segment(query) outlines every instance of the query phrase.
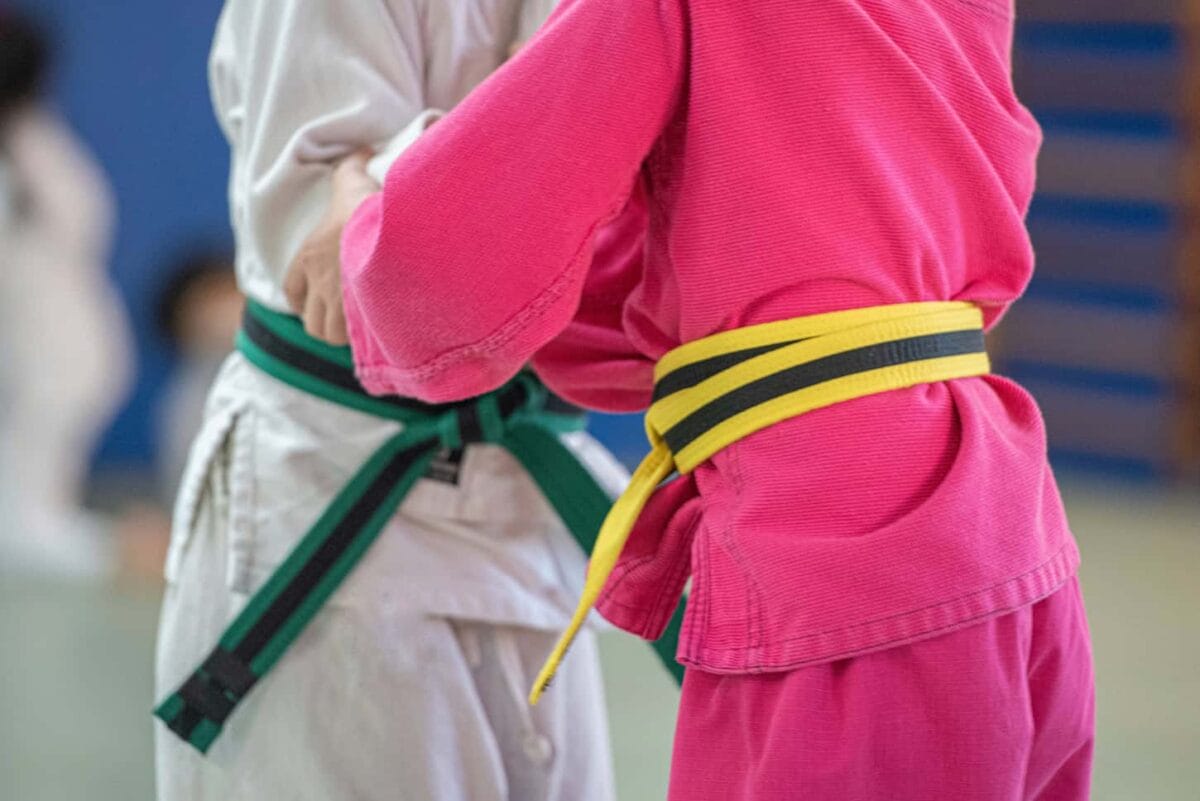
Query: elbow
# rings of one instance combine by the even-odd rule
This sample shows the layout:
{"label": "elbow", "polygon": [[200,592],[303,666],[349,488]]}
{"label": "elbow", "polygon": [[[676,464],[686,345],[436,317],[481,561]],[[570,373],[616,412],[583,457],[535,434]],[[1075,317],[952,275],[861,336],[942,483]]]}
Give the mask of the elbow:
{"label": "elbow", "polygon": [[594,411],[618,414],[640,412],[648,408],[652,396],[653,378],[653,367],[651,363],[637,358],[591,360],[586,352],[557,347],[557,343],[539,352],[532,363],[539,377],[553,393],[572,403]]}
{"label": "elbow", "polygon": [[387,342],[362,332],[360,323],[351,323],[350,327],[357,374],[360,381],[371,394],[409,397],[430,403],[446,403],[466,400],[496,390],[511,380],[527,366],[532,355],[542,343],[544,337],[538,327],[522,329],[502,341],[490,336],[473,344],[450,349],[415,366],[407,367],[397,360],[396,348],[389,348]]}
{"label": "elbow", "polygon": [[357,378],[372,395],[408,397],[431,403],[455,402],[484,394],[501,387],[527,366],[533,355],[569,323],[575,306],[562,297],[551,303],[524,307],[498,328],[489,317],[473,317],[451,302],[447,293],[427,284],[439,281],[435,275],[423,279],[413,271],[395,266],[406,262],[381,255],[381,250],[358,259],[349,247],[343,265],[343,303]]}

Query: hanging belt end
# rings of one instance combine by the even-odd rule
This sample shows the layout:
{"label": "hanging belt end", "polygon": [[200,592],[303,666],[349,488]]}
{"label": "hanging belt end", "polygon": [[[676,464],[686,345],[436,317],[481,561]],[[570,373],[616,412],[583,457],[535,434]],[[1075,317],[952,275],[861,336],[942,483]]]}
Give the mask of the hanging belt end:
{"label": "hanging belt end", "polygon": [[585,608],[568,629],[561,637],[539,673],[529,694],[528,699],[530,706],[536,706],[545,692],[550,686],[585,618],[588,610]]}
{"label": "hanging belt end", "polygon": [[528,702],[531,707],[536,707],[545,691],[550,687],[559,666],[559,660],[552,659],[543,667],[541,672],[537,678],[528,696]]}
{"label": "hanging belt end", "polygon": [[154,710],[154,716],[165,724],[167,728],[202,755],[206,754],[222,732],[222,725],[200,716],[188,707],[181,697],[177,694],[167,699]]}

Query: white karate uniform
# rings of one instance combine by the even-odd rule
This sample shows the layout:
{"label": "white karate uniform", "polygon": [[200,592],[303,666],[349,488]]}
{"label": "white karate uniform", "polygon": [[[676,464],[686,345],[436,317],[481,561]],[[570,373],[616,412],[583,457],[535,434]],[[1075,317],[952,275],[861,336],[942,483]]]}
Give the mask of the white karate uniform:
{"label": "white karate uniform", "polygon": [[[570,613],[584,573],[585,558],[537,488],[511,455],[497,446],[469,446],[455,483],[423,478],[341,589],[234,714],[205,758],[157,723],[159,801],[383,799],[501,801],[608,801],[613,795],[605,706],[593,635],[585,634],[550,696],[533,710],[524,702],[528,687]],[[238,279],[248,295],[277,310],[288,309],[281,285],[290,259],[325,210],[332,164],[365,143],[376,146],[378,173],[429,124],[501,64],[531,11],[518,0],[375,0],[367,4],[328,0],[227,0],[212,53],[211,72],[216,108],[233,150],[230,197],[236,235]],[[372,452],[397,431],[399,426],[291,389],[234,354],[217,380],[177,498],[158,651],[157,697],[171,693],[212,648],[222,631]],[[565,440],[614,494],[625,473],[591,437],[576,433]]]}
{"label": "white karate uniform", "polygon": [[106,178],[64,122],[49,109],[31,107],[17,114],[4,131],[0,151],[4,176],[0,188],[0,570],[79,577],[105,576],[115,567],[115,551],[105,523],[82,508],[87,469],[95,444],[124,397],[132,377],[132,340],[123,309],[106,271],[114,212]]}

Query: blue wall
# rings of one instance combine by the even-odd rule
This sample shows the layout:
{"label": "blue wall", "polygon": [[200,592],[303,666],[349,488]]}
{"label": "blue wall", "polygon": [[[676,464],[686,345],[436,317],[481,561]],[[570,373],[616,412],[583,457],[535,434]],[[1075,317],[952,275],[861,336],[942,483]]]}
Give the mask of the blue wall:
{"label": "blue wall", "polygon": [[111,262],[113,275],[121,290],[137,328],[141,364],[138,387],[104,444],[98,457],[105,464],[145,464],[153,455],[152,418],[156,395],[167,368],[167,359],[153,326],[154,301],[166,260],[190,242],[229,241],[225,186],[228,164],[226,147],[213,118],[207,90],[206,59],[221,3],[217,0],[166,2],[159,0],[27,0],[16,5],[44,16],[59,39],[60,58],[55,91],[67,114],[108,171],[120,204],[120,229]]}

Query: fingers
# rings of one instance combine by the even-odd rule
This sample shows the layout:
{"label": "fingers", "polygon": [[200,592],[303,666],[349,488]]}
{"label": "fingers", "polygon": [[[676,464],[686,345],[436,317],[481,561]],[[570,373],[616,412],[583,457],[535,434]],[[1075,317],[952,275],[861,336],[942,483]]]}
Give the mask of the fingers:
{"label": "fingers", "polygon": [[364,145],[358,149],[339,163],[339,167],[345,166],[346,168],[365,172],[370,160],[374,157],[375,153],[373,149]]}
{"label": "fingers", "polygon": [[381,188],[368,171],[369,160],[374,156],[371,150],[361,149],[337,164],[333,176],[333,189],[330,207],[330,218],[344,223],[363,200]]}
{"label": "fingers", "polygon": [[335,182],[340,181],[345,184],[352,182],[356,184],[364,180],[371,181],[368,170],[370,160],[374,157],[374,151],[369,148],[360,148],[350,155],[339,161],[334,170]]}
{"label": "fingers", "polygon": [[303,314],[308,293],[307,276],[303,264],[304,254],[303,250],[293,261],[285,278],[284,287],[285,295],[292,310],[299,315]]}
{"label": "fingers", "polygon": [[[296,270],[288,276],[288,299],[301,318],[306,332],[311,336],[334,345],[348,345],[348,333],[340,290],[340,282],[327,277],[323,280],[309,280],[306,268],[321,266],[307,261],[300,261]],[[292,290],[291,286],[302,287]]]}
{"label": "fingers", "polygon": [[322,339],[329,343],[340,346],[349,344],[348,334],[343,307],[341,303],[327,305]]}
{"label": "fingers", "polygon": [[327,305],[319,293],[313,292],[308,295],[304,310],[301,316],[305,331],[314,338],[325,341],[325,330],[327,315]]}
{"label": "fingers", "polygon": [[334,175],[334,191],[325,218],[303,243],[290,266],[284,282],[284,289],[289,305],[300,316],[306,332],[315,338],[337,345],[348,345],[348,333],[342,304],[340,274],[340,242],[343,225],[364,197],[378,191],[378,186],[366,171],[368,162],[373,156],[372,150],[363,148],[357,151],[337,165]]}

